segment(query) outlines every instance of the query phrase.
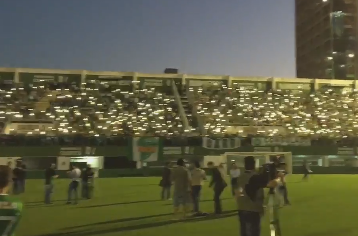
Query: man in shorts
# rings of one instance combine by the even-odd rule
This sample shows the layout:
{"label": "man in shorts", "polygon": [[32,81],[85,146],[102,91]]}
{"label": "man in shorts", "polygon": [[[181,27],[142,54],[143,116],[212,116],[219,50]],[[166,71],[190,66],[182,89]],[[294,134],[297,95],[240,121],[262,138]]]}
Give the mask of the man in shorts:
{"label": "man in shorts", "polygon": [[[173,169],[171,177],[174,187],[173,199],[174,211],[174,216],[176,219],[185,218],[187,213],[189,210],[190,198],[191,182],[190,173],[188,169],[187,169],[185,165],[185,161],[181,158],[177,160],[177,167]],[[179,216],[180,212],[180,206],[182,206],[182,217]]]}

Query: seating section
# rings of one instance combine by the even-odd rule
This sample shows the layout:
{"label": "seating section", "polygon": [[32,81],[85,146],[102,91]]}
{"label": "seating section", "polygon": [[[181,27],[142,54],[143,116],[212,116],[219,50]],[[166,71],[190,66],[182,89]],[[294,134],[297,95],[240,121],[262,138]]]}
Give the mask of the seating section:
{"label": "seating section", "polygon": [[154,88],[142,89],[137,89],[135,92],[122,90],[116,86],[103,83],[88,83],[81,89],[75,86],[70,87],[59,84],[55,86],[45,86],[41,89],[33,88],[28,88],[28,92],[21,88],[9,88],[0,91],[0,101],[2,105],[3,122],[18,120],[27,121],[35,120],[35,118],[53,122],[51,129],[47,131],[55,135],[60,134],[109,135],[161,135],[165,136],[170,135],[177,135],[182,132],[183,128],[181,119],[178,113],[178,108],[174,98],[169,92],[165,94],[156,92]]}
{"label": "seating section", "polygon": [[[357,93],[344,91],[334,91],[330,89],[323,89],[313,93],[304,91],[292,90],[261,91],[254,88],[247,88],[236,85],[229,88],[224,85],[212,85],[201,87],[189,87],[188,91],[195,101],[194,105],[204,125],[207,134],[215,134],[224,133],[229,131],[228,126],[265,126],[280,127],[286,135],[293,134],[303,136],[351,137],[356,135],[358,131],[358,125],[357,121],[358,113]],[[276,129],[266,129],[264,130],[257,130],[257,135],[283,135]]]}
{"label": "seating section", "polygon": [[[184,129],[175,98],[171,91],[163,91],[152,88],[139,88],[137,84],[125,89],[119,85],[97,82],[85,83],[82,88],[74,84],[39,84],[35,86],[8,85],[0,84],[0,128],[4,128],[9,122],[44,121],[52,124],[46,131],[54,135],[63,134],[77,134],[94,136],[105,135],[138,135],[179,136],[183,134]],[[336,138],[355,137],[358,132],[358,93],[351,91],[323,89],[314,92],[299,90],[271,90],[265,91],[250,87],[245,87],[235,84],[231,87],[212,84],[207,86],[180,88],[179,95],[185,112],[194,132],[198,126],[192,123],[202,124],[202,134],[208,135],[219,134],[231,134],[243,136],[248,136],[241,130],[232,127],[272,127],[274,128],[253,129],[249,132],[250,136],[254,135],[277,136],[287,135]],[[35,130],[32,134],[43,133],[43,130]]]}

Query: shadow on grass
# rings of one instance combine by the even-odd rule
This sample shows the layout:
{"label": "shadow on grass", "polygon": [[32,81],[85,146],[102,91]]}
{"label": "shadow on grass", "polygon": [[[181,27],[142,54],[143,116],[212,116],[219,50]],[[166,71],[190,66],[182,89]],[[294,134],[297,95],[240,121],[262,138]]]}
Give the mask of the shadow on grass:
{"label": "shadow on grass", "polygon": [[[25,201],[25,205],[31,205],[40,204],[44,204],[44,201],[37,201],[29,202]],[[52,201],[53,203],[58,202],[64,202],[68,201],[65,199],[61,199],[63,200],[54,200]]]}
{"label": "shadow on grass", "polygon": [[101,225],[117,223],[132,221],[147,219],[152,218],[164,216],[169,216],[173,214],[171,213],[164,213],[166,214],[161,214],[145,216],[133,217],[120,219],[108,221],[99,222],[95,223],[87,224],[78,226],[68,227],[64,228],[64,230],[74,229],[79,228],[91,226]]}
{"label": "shadow on grass", "polygon": [[122,205],[126,205],[140,203],[158,202],[163,201],[161,200],[146,200],[144,201],[140,201],[124,202],[115,203],[103,204],[97,205],[83,206],[78,207],[80,208],[93,208],[104,207],[111,206]]}
{"label": "shadow on grass", "polygon": [[[213,202],[213,199],[206,199],[204,200],[200,200],[200,202]],[[230,200],[230,199],[234,199],[234,197],[232,198],[225,198],[221,199],[221,201]],[[166,205],[173,205],[173,204],[170,200],[170,203],[163,204]]]}
{"label": "shadow on grass", "polygon": [[306,236],[328,236],[345,235],[350,234],[356,230],[356,228],[336,228],[338,229],[333,229],[325,231],[310,233],[303,235]]}
{"label": "shadow on grass", "polygon": [[[74,231],[69,231],[61,233],[48,234],[40,235],[38,236],[90,236],[105,235],[105,234],[117,232],[117,233],[122,232],[152,228],[157,227],[170,225],[179,223],[183,223],[198,222],[211,220],[222,219],[232,217],[237,215],[237,210],[233,210],[231,211],[227,211],[220,215],[211,215],[204,217],[193,218],[189,218],[185,220],[171,220],[141,224],[137,225],[126,226],[109,228],[110,229],[102,229],[104,228],[98,229],[92,228],[82,230]],[[115,221],[110,221],[106,223],[114,223],[128,221],[134,218],[128,218],[128,220],[124,219]],[[99,222],[101,223],[90,224],[93,225],[101,225],[107,222]],[[151,217],[156,217],[161,215],[155,215]],[[139,219],[138,217],[133,219]],[[82,225],[78,227],[83,227]],[[149,218],[150,216],[146,217]]]}

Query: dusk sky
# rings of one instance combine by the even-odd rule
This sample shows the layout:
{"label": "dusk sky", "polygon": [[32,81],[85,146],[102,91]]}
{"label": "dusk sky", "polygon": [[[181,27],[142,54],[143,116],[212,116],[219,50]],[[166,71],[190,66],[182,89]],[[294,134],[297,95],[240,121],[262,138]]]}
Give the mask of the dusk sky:
{"label": "dusk sky", "polygon": [[0,67],[18,67],[68,69],[83,69],[97,71],[129,71],[162,73],[165,67],[179,68],[180,73],[243,76],[262,76],[295,77],[294,0],[0,0]]}

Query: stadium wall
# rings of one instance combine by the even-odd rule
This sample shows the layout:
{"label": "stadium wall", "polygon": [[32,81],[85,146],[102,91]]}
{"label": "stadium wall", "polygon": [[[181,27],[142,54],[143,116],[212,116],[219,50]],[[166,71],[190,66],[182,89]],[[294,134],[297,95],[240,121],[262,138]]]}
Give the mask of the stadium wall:
{"label": "stadium wall", "polygon": [[190,86],[203,86],[213,84],[225,84],[229,86],[237,83],[240,87],[255,88],[262,90],[274,89],[287,90],[298,90],[311,91],[323,88],[328,88],[336,90],[352,90],[358,88],[358,81],[354,80],[345,80],[309,79],[265,77],[244,77],[208,75],[178,74],[151,74],[135,72],[119,72],[101,71],[75,70],[36,69],[28,68],[0,68],[0,83],[17,83],[25,85],[47,82],[60,82],[75,83],[79,85],[86,82],[106,80],[125,86],[134,81],[139,82],[140,86],[158,87],[171,86],[171,81],[175,81],[177,85],[186,84]]}
{"label": "stadium wall", "polygon": [[[184,144],[173,142],[168,143],[166,139],[157,137],[136,137],[129,140],[123,144],[103,146],[80,146],[76,147],[70,146],[34,146],[30,145],[20,146],[2,146],[1,151],[0,164],[6,164],[10,159],[21,158],[28,168],[28,178],[43,178],[43,170],[48,167],[51,163],[57,163],[60,165],[63,160],[67,160],[66,165],[59,168],[60,177],[66,178],[66,172],[72,159],[87,157],[101,157],[103,160],[103,164],[99,171],[99,177],[105,178],[112,177],[143,176],[160,176],[163,164],[166,162],[174,162],[179,158],[183,158],[190,162],[194,160],[203,161],[204,156],[220,156],[225,153],[250,152],[268,152],[291,152],[293,160],[293,173],[302,173],[302,165],[304,160],[308,160],[315,174],[353,174],[358,173],[357,162],[358,164],[358,146],[346,147],[342,147],[331,145],[310,145],[306,142],[296,143],[297,146],[288,145],[284,146],[266,146],[255,146],[258,142],[247,143],[243,141],[246,138],[233,138],[232,146],[219,147],[213,146],[208,146],[207,138],[197,137],[194,146],[192,140],[181,140]],[[140,169],[136,169],[136,162],[140,162],[144,167]],[[155,140],[155,142],[143,142],[142,138]]]}

